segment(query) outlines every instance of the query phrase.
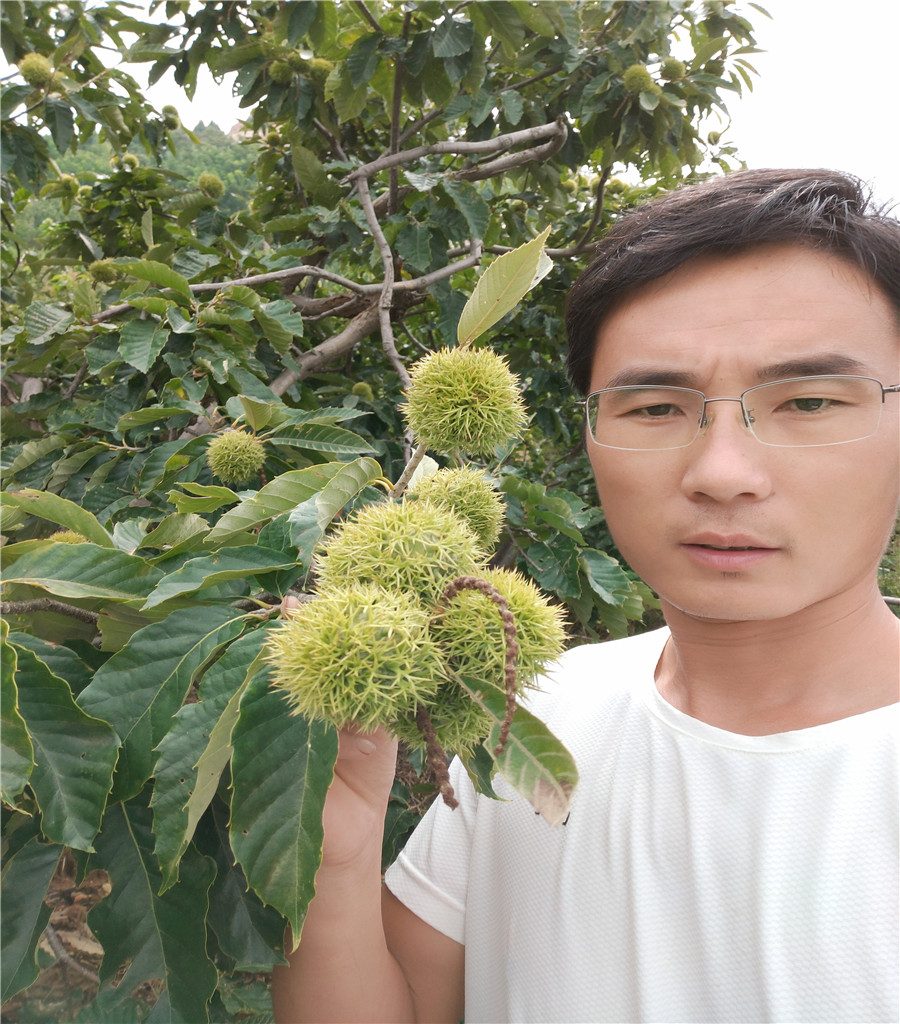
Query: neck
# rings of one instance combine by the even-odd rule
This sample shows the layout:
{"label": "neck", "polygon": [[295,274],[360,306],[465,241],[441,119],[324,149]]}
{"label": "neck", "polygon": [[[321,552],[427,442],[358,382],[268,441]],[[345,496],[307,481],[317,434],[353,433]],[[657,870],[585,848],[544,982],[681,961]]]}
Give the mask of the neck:
{"label": "neck", "polygon": [[859,714],[897,702],[900,683],[900,624],[873,586],[864,593],[815,606],[779,620],[724,622],[696,619],[663,602],[663,609],[673,637],[663,653],[657,673],[657,686],[664,699],[686,714],[729,731],[751,735],[764,735],[806,728]]}

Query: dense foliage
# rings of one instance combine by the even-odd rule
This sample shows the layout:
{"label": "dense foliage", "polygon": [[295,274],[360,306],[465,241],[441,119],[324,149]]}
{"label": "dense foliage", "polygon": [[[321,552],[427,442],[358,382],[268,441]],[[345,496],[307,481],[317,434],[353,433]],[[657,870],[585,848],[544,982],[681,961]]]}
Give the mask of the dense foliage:
{"label": "dense foliage", "polygon": [[[154,3],[152,23],[122,2],[36,4],[7,0],[0,7],[4,58],[17,69],[2,89],[3,431],[3,797],[5,818],[3,1000],[32,984],[50,911],[42,899],[63,858],[108,873],[112,893],[91,912],[89,924],[104,948],[100,993],[84,1020],[147,1019],[195,1022],[266,1010],[234,981],[279,961],[285,919],[300,928],[320,855],[321,805],[335,755],[334,730],[288,715],[259,654],[285,595],[311,589],[311,556],[333,524],[398,480],[413,446],[399,409],[414,361],[457,340],[457,322],[485,262],[546,232],[553,266],[522,307],[490,329],[489,342],[521,377],[529,424],[521,442],[482,459],[505,497],[507,521],[493,564],[518,569],[564,607],[572,636],[622,635],[653,616],[653,596],[620,565],[593,499],[576,406],[563,374],[562,304],[598,230],[645,191],[671,186],[695,168],[733,158],[717,132],[700,135],[701,120],[749,82],[752,29],[731,3],[562,2],[254,3]],[[182,161],[194,143],[173,110],[153,111],[126,69],[147,62],[152,82],[170,69],[189,95],[201,65],[237,75],[253,169],[239,189],[212,157],[196,172]],[[262,458],[243,480],[214,479],[207,456],[211,440],[234,426],[263,438]],[[389,810],[384,859],[399,849],[422,802],[416,771],[405,766]],[[60,214],[38,232],[28,212],[40,198],[56,200]],[[105,167],[60,163],[107,146]],[[108,45],[125,59],[111,70],[99,58]],[[623,184],[625,168],[638,170],[642,186]]]}

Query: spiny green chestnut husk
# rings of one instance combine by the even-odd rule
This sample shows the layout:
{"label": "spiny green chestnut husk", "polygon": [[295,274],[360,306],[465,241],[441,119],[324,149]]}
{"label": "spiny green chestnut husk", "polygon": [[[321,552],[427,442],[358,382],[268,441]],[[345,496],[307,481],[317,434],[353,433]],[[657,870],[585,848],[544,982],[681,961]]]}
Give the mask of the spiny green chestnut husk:
{"label": "spiny green chestnut husk", "polygon": [[38,88],[49,86],[53,78],[53,69],[50,61],[46,56],[33,52],[24,55],[19,63],[19,72],[28,85]]}
{"label": "spiny green chestnut husk", "polygon": [[401,408],[418,442],[433,450],[444,453],[464,452],[478,456],[492,456],[497,446],[506,444],[519,434],[526,421],[525,408],[519,393],[519,382],[502,358],[489,349],[459,348],[434,351],[412,367],[407,399]]}
{"label": "spiny green chestnut husk", "polygon": [[459,576],[477,574],[482,563],[478,542],[471,530],[455,515],[425,500],[404,500],[398,502],[390,501],[367,505],[325,542],[316,563],[319,590],[323,592],[340,587],[350,580],[360,583],[372,583],[391,591],[409,593],[427,606],[437,606],[447,584]]}
{"label": "spiny green chestnut husk", "polygon": [[210,441],[207,451],[207,462],[213,474],[224,483],[230,485],[238,485],[248,482],[263,466],[266,456],[264,442],[254,435],[244,431],[231,429],[216,436]]}
{"label": "spiny green chestnut husk", "polygon": [[[462,754],[489,737],[494,721],[452,676],[456,674],[479,682],[486,691],[491,687],[499,694],[504,693],[505,641],[501,620],[496,603],[475,590],[462,590],[432,619],[430,631],[450,670],[450,679],[442,685],[428,709],[439,742],[445,750]],[[563,652],[565,637],[562,613],[544,597],[532,582],[514,570],[491,569],[482,573],[482,578],[489,582],[507,602],[515,623],[518,649],[516,684],[520,694],[534,684],[538,676]],[[413,719],[400,719],[394,727],[396,734],[416,749],[425,746]]]}
{"label": "spiny green chestnut husk", "polygon": [[418,482],[410,493],[414,497],[427,500],[439,507],[453,512],[474,532],[483,550],[489,553],[498,540],[505,515],[504,503],[484,472],[467,467],[442,469]]}
{"label": "spiny green chestnut husk", "polygon": [[364,731],[393,723],[399,716],[414,717],[416,705],[433,697],[444,677],[443,662],[429,633],[427,612],[410,595],[386,591],[374,585],[356,585],[334,589],[301,606],[268,638],[266,656],[272,667],[272,686],[284,692],[293,713],[328,722],[338,727],[353,722]]}
{"label": "spiny green chestnut husk", "polygon": [[644,91],[649,91],[653,84],[653,80],[649,71],[644,65],[638,64],[634,64],[627,68],[623,74],[623,82],[628,93],[633,94],[637,94]]}

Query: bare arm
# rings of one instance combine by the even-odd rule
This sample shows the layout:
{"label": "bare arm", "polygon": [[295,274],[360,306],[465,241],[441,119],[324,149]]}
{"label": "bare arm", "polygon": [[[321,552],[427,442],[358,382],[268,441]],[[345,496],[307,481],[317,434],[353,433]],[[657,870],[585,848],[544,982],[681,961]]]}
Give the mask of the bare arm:
{"label": "bare arm", "polygon": [[382,885],[380,868],[383,821],[394,773],[396,743],[383,729],[365,737],[347,729],[340,733],[340,753],[325,808],[323,862],[316,879],[316,895],[310,905],[299,946],[288,965],[273,972],[273,1000],[277,1024],[341,1022],[458,1022],[462,1017],[464,947],[429,926],[400,903]]}

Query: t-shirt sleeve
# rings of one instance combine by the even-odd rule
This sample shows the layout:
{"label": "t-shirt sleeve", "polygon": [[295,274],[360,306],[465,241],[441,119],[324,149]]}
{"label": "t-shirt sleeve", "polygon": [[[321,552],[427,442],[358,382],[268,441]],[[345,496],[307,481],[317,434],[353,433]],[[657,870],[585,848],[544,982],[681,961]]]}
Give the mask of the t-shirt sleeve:
{"label": "t-shirt sleeve", "polygon": [[462,764],[456,758],[450,766],[450,777],[459,805],[456,809],[447,808],[440,796],[434,801],[394,863],[386,871],[385,882],[390,891],[409,909],[429,925],[459,943],[464,943],[466,906],[471,843],[474,827],[478,797]]}

